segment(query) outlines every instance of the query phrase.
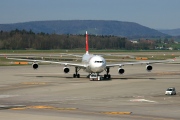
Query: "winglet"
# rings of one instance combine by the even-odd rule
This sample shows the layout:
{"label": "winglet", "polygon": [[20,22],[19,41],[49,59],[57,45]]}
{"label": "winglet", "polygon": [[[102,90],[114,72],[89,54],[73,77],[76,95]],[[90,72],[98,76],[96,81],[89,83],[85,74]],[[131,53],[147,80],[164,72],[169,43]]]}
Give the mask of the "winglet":
{"label": "winglet", "polygon": [[86,54],[89,54],[88,50],[89,52],[88,40],[88,35],[86,30]]}

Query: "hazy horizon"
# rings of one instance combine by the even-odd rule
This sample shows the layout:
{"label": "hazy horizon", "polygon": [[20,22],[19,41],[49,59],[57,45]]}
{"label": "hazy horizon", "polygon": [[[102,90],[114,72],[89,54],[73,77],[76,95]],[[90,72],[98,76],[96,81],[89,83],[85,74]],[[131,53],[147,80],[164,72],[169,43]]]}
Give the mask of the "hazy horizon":
{"label": "hazy horizon", "polygon": [[180,0],[153,0],[149,1],[143,0],[110,0],[112,1],[106,0],[91,0],[51,0],[53,1],[45,0],[37,0],[39,1],[34,0],[28,1],[30,0],[1,0],[0,9],[1,18],[0,20],[0,24],[5,24],[18,23],[35,21],[64,20],[110,20],[119,21],[134,22],[147,27],[155,29],[175,29],[180,28],[180,16],[179,12],[180,8],[179,9]]}

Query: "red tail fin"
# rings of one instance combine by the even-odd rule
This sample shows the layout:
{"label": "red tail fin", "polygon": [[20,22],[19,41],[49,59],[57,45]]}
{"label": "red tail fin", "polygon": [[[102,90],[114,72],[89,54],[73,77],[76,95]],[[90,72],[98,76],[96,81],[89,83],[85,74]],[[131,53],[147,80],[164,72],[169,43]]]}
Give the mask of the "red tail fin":
{"label": "red tail fin", "polygon": [[86,54],[89,54],[88,50],[89,52],[88,40],[88,35],[86,30]]}

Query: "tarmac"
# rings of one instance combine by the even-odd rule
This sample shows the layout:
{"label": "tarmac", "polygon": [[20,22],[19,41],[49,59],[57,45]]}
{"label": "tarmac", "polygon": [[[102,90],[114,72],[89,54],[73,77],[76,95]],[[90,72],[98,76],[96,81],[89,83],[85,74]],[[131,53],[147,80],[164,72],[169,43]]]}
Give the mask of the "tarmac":
{"label": "tarmac", "polygon": [[[87,77],[88,74],[82,70],[79,71],[81,78],[72,78],[75,68],[70,66],[70,74],[63,74],[63,66],[57,65],[39,65],[38,70],[34,70],[31,65],[15,66],[0,66],[0,119],[5,120],[71,120],[179,120],[180,118],[180,64],[153,64],[153,69],[150,73],[145,70],[145,65],[130,65],[124,66],[125,72],[122,76],[117,73],[118,67],[114,67],[109,70],[112,77],[112,80],[90,81]],[[169,95],[165,95],[165,90],[169,87],[175,87],[177,94],[173,96]]]}

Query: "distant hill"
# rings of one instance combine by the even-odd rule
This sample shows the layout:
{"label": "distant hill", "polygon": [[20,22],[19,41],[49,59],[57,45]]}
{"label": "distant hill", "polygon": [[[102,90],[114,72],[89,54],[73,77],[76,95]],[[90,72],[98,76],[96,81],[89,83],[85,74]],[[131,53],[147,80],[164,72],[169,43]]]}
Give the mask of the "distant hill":
{"label": "distant hill", "polygon": [[86,30],[89,34],[102,35],[112,35],[117,36],[134,37],[132,36],[141,37],[161,36],[167,36],[167,35],[158,31],[154,29],[149,28],[136,23],[130,22],[115,21],[99,20],[56,20],[54,21],[38,21],[21,23],[9,24],[0,24],[0,30],[7,31],[13,30],[17,29],[22,30],[22,29],[29,30],[31,29],[34,32],[38,33],[42,32],[46,33],[69,34],[84,34]]}
{"label": "distant hill", "polygon": [[179,29],[175,29],[167,30],[158,30],[161,32],[165,34],[167,34],[173,36],[180,36],[180,27]]}

